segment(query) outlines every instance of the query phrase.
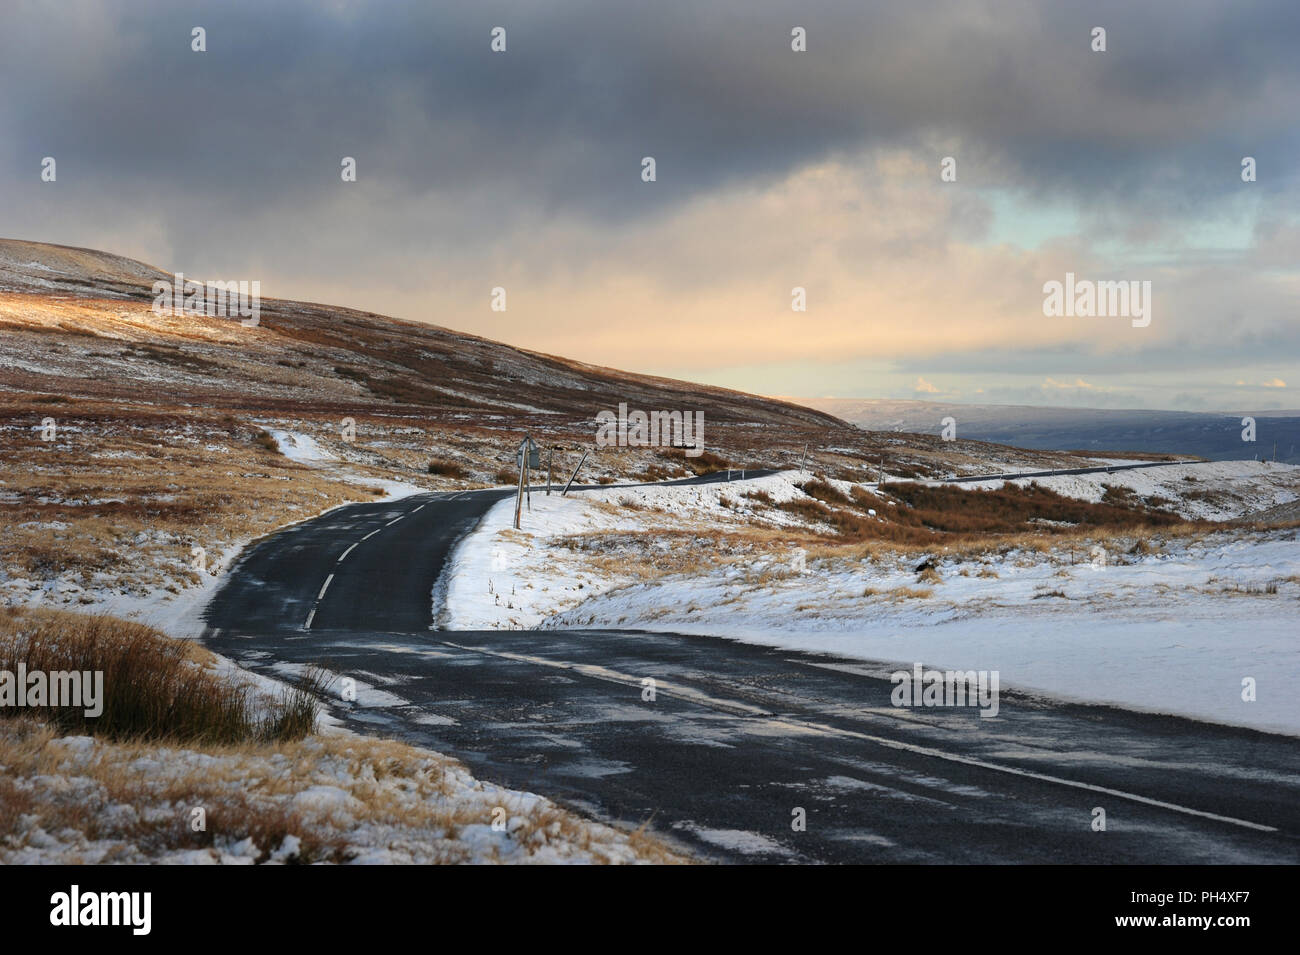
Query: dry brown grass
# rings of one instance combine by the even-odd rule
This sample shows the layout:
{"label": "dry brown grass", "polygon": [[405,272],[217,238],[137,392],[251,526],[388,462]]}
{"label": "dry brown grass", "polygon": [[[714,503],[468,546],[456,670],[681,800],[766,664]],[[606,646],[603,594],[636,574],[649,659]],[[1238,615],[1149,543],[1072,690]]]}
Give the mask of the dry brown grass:
{"label": "dry brown grass", "polygon": [[933,596],[933,590],[929,588],[911,587],[904,586],[881,592],[881,596],[893,602],[899,602],[911,599],[928,599]]}
{"label": "dry brown grass", "polygon": [[55,706],[52,699],[40,707],[0,708],[0,719],[30,713],[64,732],[99,735],[115,739],[170,740],[239,744],[251,740],[297,740],[315,732],[318,708],[315,684],[299,687],[275,702],[261,701],[249,687],[224,679],[207,668],[212,655],[195,644],[173,639],[145,625],[107,617],[48,610],[0,608],[0,670],[17,673],[21,664],[28,672],[102,674],[101,713],[88,716],[81,706]]}
{"label": "dry brown grass", "polygon": [[[1190,522],[1131,500],[1125,504],[1078,501],[1034,484],[1024,487],[1009,485],[988,491],[907,483],[888,484],[887,492],[896,505],[855,486],[847,497],[831,484],[815,479],[802,485],[806,495],[775,506],[805,521],[827,549],[824,556],[864,555],[906,552],[941,547],[948,553],[970,555],[1015,549],[1045,552],[1070,541],[1114,540],[1123,537],[1143,539],[1157,533],[1182,536],[1206,534],[1215,527],[1203,522]],[[876,518],[866,512],[875,509]]]}
{"label": "dry brown grass", "polygon": [[469,473],[463,465],[457,462],[443,459],[434,459],[427,464],[426,473],[433,475],[461,479],[468,477]]}
{"label": "dry brown grass", "polygon": [[[207,551],[206,569],[212,571],[223,548],[235,540],[260,536],[285,523],[365,495],[359,488],[266,451],[260,428],[222,417],[79,401],[62,404],[52,411],[40,398],[0,398],[0,448],[0,490],[6,504],[0,516],[0,567],[11,577],[40,582],[62,577],[90,587],[104,574],[120,591],[143,593],[162,586],[177,589],[197,581],[193,547]],[[42,442],[38,426],[45,416],[56,418],[56,440]]]}

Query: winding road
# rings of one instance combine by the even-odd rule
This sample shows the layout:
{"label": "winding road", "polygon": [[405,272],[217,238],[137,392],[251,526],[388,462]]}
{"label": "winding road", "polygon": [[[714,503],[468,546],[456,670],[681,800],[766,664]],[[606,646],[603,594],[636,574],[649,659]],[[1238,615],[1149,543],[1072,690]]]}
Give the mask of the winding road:
{"label": "winding road", "polygon": [[[1061,703],[1002,690],[998,717],[983,720],[973,708],[900,709],[891,705],[886,665],[697,636],[608,630],[475,632],[434,630],[431,593],[457,541],[509,490],[421,494],[401,500],[345,506],[273,534],[249,546],[205,611],[205,644],[250,669],[281,677],[314,663],[358,681],[357,703],[331,703],[334,714],[359,731],[388,735],[455,756],[483,779],[541,794],[625,828],[646,824],[704,859],[729,862],[1018,863],[1295,863],[1300,861],[1300,740],[1111,708]],[[1094,831],[1095,809],[1105,809],[1106,831]]]}

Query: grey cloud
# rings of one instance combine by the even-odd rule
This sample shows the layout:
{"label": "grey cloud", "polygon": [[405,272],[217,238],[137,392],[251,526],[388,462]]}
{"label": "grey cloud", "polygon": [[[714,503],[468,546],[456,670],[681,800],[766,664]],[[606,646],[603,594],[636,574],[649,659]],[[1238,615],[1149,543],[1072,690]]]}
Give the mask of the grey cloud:
{"label": "grey cloud", "polygon": [[[963,169],[1057,194],[1083,190],[1173,203],[1173,194],[1210,194],[1230,188],[1243,149],[1261,154],[1274,180],[1295,174],[1300,133],[1291,121],[1300,89],[1300,8],[1289,2],[1031,4],[961,0],[900,5],[666,2],[632,5],[587,2],[339,5],[333,12],[308,2],[91,5],[83,23],[50,7],[26,6],[7,19],[0,69],[7,87],[27,90],[5,112],[14,145],[6,154],[6,178],[27,176],[33,151],[59,153],[105,187],[146,183],[155,190],[222,197],[235,208],[268,201],[305,202],[334,186],[338,156],[357,153],[365,175],[390,181],[407,194],[468,189],[495,196],[507,217],[513,204],[602,218],[643,216],[727,181],[780,174],[832,151],[953,134],[963,143]],[[647,153],[659,160],[660,178],[653,193],[638,187],[639,158]],[[1095,22],[1108,26],[1110,52],[1088,52],[1088,29]],[[499,23],[510,31],[507,55],[488,53],[488,30]],[[809,29],[809,53],[789,52],[789,28],[796,23]],[[199,23],[208,30],[209,53],[191,54],[188,29]]]}

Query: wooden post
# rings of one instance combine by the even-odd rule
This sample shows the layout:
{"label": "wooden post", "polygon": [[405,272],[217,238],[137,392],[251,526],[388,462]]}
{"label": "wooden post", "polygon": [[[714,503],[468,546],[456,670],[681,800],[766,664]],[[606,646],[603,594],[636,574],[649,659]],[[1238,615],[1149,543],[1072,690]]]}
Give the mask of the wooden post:
{"label": "wooden post", "polygon": [[551,492],[552,474],[552,467],[554,446],[552,446],[548,449],[547,472],[547,476],[546,495],[549,496]]}

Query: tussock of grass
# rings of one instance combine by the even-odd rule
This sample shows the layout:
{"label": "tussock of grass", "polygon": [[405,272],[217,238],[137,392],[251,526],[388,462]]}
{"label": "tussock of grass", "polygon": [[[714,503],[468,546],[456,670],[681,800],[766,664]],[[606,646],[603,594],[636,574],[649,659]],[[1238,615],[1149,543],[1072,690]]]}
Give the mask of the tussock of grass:
{"label": "tussock of grass", "polygon": [[84,707],[0,708],[0,718],[26,714],[37,715],[62,731],[117,739],[170,740],[228,744],[245,742],[301,739],[315,731],[319,708],[317,693],[323,689],[320,678],[313,676],[268,707],[254,697],[250,687],[225,680],[202,664],[203,650],[192,644],[172,639],[147,626],[106,616],[91,616],[57,611],[0,608],[0,668],[16,674],[20,662],[28,671],[102,672],[103,680],[102,714],[87,717]]}
{"label": "tussock of grass", "polygon": [[714,473],[721,470],[726,470],[733,467],[729,461],[715,453],[706,450],[694,457],[688,456],[684,452],[674,452],[671,457],[673,461],[698,476]]}
{"label": "tussock of grass", "polygon": [[802,484],[801,489],[805,494],[828,505],[837,506],[851,503],[851,499],[827,481],[815,478]]}
{"label": "tussock of grass", "polygon": [[458,479],[465,479],[469,474],[464,467],[457,462],[441,459],[436,459],[429,462],[425,469],[428,474]]}
{"label": "tussock of grass", "polygon": [[903,587],[898,587],[884,593],[884,595],[897,602],[898,601],[910,599],[927,599],[933,596],[933,590],[929,588]]}

